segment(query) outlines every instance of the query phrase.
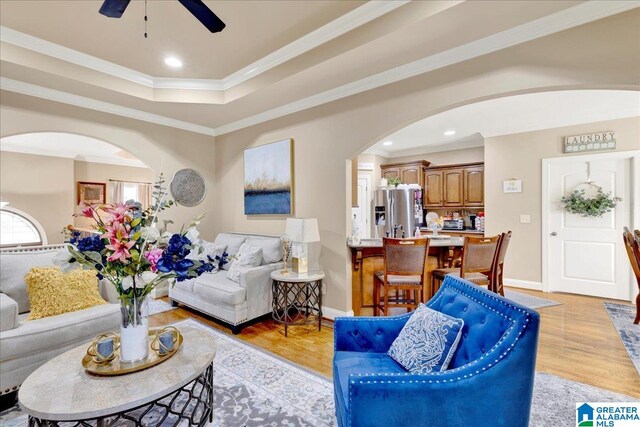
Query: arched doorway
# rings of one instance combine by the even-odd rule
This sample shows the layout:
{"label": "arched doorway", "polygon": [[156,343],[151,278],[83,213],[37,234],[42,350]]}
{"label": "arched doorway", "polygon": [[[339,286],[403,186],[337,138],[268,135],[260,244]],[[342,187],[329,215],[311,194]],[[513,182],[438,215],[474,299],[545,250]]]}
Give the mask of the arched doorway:
{"label": "arched doorway", "polygon": [[[92,203],[122,202],[128,199],[135,199],[145,204],[150,203],[154,173],[146,164],[128,152],[114,145],[92,137],[62,132],[37,132],[9,136],[0,139],[0,153],[1,169],[0,192],[3,202],[8,204],[2,226],[8,230],[9,221],[16,218],[8,216],[9,209],[17,209],[30,218],[32,223],[39,224],[44,238],[37,239],[39,244],[60,243],[64,240],[63,229],[69,225],[81,229],[90,227],[85,218],[73,215],[79,212],[79,204],[84,201]],[[13,246],[22,243],[13,241]]]}
{"label": "arched doorway", "polygon": [[[542,159],[573,155],[563,153],[563,138],[570,135],[609,130],[618,131],[618,150],[637,150],[639,137],[637,123],[640,116],[640,93],[635,91],[601,90],[575,90],[516,94],[478,101],[436,112],[421,120],[414,120],[409,125],[381,134],[363,150],[369,157],[359,157],[355,163],[360,167],[356,174],[368,174],[380,185],[380,165],[424,160],[431,162],[430,166],[459,166],[474,162],[483,162],[485,176],[483,184],[484,192],[482,205],[470,207],[463,202],[428,206],[423,202],[424,213],[432,211],[443,217],[457,211],[460,215],[480,209],[486,214],[487,234],[495,234],[510,229],[515,232],[509,250],[520,255],[505,270],[512,285],[543,290],[542,265]],[[503,181],[513,179],[521,182],[523,190],[514,194],[503,192]]]}

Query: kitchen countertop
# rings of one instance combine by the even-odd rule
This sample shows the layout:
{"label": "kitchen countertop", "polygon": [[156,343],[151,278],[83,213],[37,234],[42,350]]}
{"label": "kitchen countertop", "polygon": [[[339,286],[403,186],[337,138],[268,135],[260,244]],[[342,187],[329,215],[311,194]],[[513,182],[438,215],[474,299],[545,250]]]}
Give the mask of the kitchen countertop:
{"label": "kitchen countertop", "polygon": [[[484,235],[484,231],[480,231],[473,229],[465,229],[463,230],[441,230],[440,233],[443,234],[451,233],[464,234],[471,234]],[[430,230],[426,228],[421,228],[421,232],[427,232]]]}
{"label": "kitchen countertop", "polygon": [[[435,239],[431,239],[430,246],[435,247],[463,246],[464,240],[462,237],[452,237],[444,239],[439,238]],[[383,246],[382,239],[361,239],[360,243],[356,245],[347,242],[348,247],[353,248],[374,248]],[[421,237],[430,237],[424,235]],[[446,235],[445,232],[441,234]]]}

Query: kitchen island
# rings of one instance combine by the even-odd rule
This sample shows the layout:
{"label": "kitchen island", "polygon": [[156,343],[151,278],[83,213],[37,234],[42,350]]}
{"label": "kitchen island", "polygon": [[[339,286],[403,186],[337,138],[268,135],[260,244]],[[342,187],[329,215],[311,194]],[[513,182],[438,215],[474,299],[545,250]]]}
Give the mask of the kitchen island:
{"label": "kitchen island", "polygon": [[[383,250],[382,239],[364,239],[358,244],[348,244],[351,251],[352,269],[352,308],[355,316],[373,315],[373,295],[374,277],[375,271],[383,271]],[[455,258],[459,257],[464,241],[462,237],[450,237],[446,239],[444,235],[437,238],[431,239],[427,261],[425,265],[425,282],[424,297],[427,302],[431,297],[431,271],[437,268],[449,267]]]}

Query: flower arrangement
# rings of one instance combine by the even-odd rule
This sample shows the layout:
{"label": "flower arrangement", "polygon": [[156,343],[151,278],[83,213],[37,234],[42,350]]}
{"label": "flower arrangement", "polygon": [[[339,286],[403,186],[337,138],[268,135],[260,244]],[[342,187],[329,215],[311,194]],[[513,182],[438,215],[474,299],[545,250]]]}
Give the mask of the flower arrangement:
{"label": "flower arrangement", "polygon": [[622,197],[612,196],[611,193],[604,193],[601,187],[591,183],[587,183],[596,188],[596,195],[591,198],[585,197],[585,189],[576,189],[567,196],[564,196],[560,199],[565,211],[587,217],[600,217],[615,208],[618,202],[622,201]]}
{"label": "flower arrangement", "polygon": [[[168,281],[174,283],[197,277],[206,272],[212,271],[226,262],[224,255],[215,259],[199,256],[203,250],[196,242],[198,233],[196,228],[203,216],[196,217],[187,227],[183,226],[179,233],[169,233],[166,228],[173,221],[164,221],[162,227],[158,229],[158,214],[174,205],[173,201],[165,199],[167,193],[162,175],[154,186],[153,196],[154,204],[146,210],[135,201],[96,205],[83,204],[81,215],[94,221],[95,235],[81,238],[79,233],[71,233],[68,243],[68,253],[64,252],[56,258],[57,263],[65,270],[80,265],[84,268],[96,270],[97,279],[106,279],[114,285],[121,301],[122,322],[121,333],[122,361],[137,360],[147,355],[147,330],[146,315],[143,304],[147,295],[157,286]],[[130,341],[137,341],[138,347],[129,344]],[[141,331],[131,332],[139,327]]]}
{"label": "flower arrangement", "polygon": [[214,259],[199,260],[191,253],[200,253],[203,249],[193,242],[198,235],[196,228],[203,216],[196,218],[178,233],[173,234],[166,231],[166,226],[172,221],[165,221],[163,228],[157,228],[158,213],[172,206],[174,201],[165,201],[166,191],[163,186],[164,182],[162,176],[154,187],[154,204],[144,211],[138,202],[115,203],[98,205],[85,204],[80,215],[94,220],[95,235],[82,238],[76,233],[71,235],[68,248],[70,256],[63,259],[63,267],[72,268],[76,262],[86,268],[95,269],[98,279],[106,278],[113,284],[121,298],[144,297],[150,293],[154,287],[168,280],[178,282],[195,277],[215,269]]}

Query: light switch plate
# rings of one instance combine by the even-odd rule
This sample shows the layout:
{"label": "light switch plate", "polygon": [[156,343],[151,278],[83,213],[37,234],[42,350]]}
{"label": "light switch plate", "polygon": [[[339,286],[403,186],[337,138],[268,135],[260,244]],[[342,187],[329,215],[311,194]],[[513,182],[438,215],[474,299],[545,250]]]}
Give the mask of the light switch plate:
{"label": "light switch plate", "polygon": [[520,215],[520,223],[524,224],[528,224],[531,223],[531,219],[530,215]]}

